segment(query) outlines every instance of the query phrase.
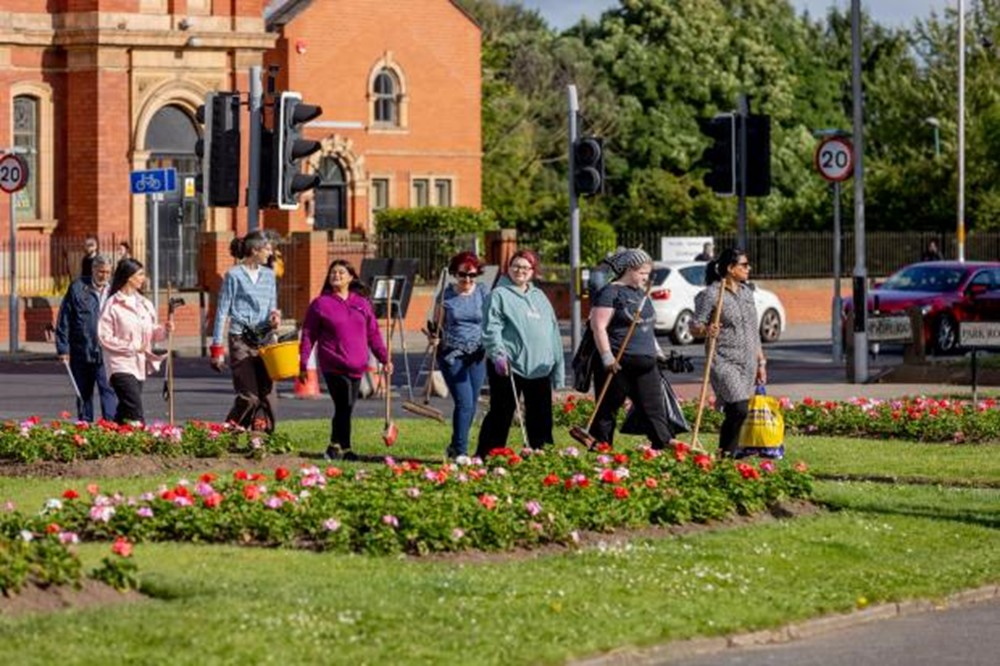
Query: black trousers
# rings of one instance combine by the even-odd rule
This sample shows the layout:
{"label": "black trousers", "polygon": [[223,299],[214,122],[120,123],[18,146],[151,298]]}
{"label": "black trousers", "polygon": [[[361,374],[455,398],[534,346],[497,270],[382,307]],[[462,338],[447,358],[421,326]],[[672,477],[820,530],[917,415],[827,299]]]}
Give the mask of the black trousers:
{"label": "black trousers", "polygon": [[[510,429],[515,415],[515,395],[512,388],[510,376],[502,377],[495,372],[493,364],[487,361],[487,373],[490,391],[490,406],[480,428],[476,456],[485,459],[491,449],[506,447]],[[514,374],[514,384],[518,392],[522,397],[521,406],[527,432],[528,443],[531,448],[540,449],[546,444],[553,444],[552,387],[550,378],[527,379]]]}
{"label": "black trousers", "polygon": [[70,368],[79,390],[81,397],[76,399],[78,420],[90,422],[94,421],[94,412],[93,399],[95,384],[98,388],[102,418],[109,420],[114,419],[117,407],[117,399],[114,390],[111,386],[107,377],[103,363],[93,363],[70,357]]}
{"label": "black trousers", "polygon": [[[612,444],[618,412],[627,397],[640,407],[647,418],[650,428],[647,434],[654,448],[661,449],[668,445],[673,436],[667,417],[663,395],[663,389],[655,358],[624,355],[621,362],[622,369],[613,376],[589,432],[597,441]],[[594,372],[595,382],[595,399],[600,394],[608,374],[598,359]]]}
{"label": "black trousers", "polygon": [[333,373],[323,373],[330,394],[334,403],[334,414],[331,420],[330,446],[338,447],[343,451],[351,450],[351,419],[354,406],[360,394],[360,387],[361,379]]}
{"label": "black trousers", "polygon": [[118,399],[118,403],[114,419],[118,424],[122,424],[135,421],[144,422],[142,398],[142,389],[143,383],[133,375],[126,373],[113,373],[109,379],[112,387]]}
{"label": "black trousers", "polygon": [[732,457],[739,445],[738,438],[741,427],[748,414],[748,406],[749,400],[745,400],[723,404],[724,420],[720,428],[719,445],[720,453],[725,457]]}
{"label": "black trousers", "polygon": [[230,421],[245,427],[255,429],[273,429],[273,421],[269,427],[261,428],[253,423],[254,415],[258,413],[258,408],[263,407],[265,413],[274,421],[274,404],[273,395],[274,385],[256,349],[252,348],[238,335],[231,335],[229,339],[230,363],[233,385],[236,395],[233,405],[226,417],[226,422]]}

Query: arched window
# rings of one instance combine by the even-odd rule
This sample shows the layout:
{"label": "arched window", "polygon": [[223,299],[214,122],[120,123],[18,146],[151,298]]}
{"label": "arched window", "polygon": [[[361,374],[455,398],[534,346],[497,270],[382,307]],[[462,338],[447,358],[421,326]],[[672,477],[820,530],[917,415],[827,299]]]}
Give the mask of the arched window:
{"label": "arched window", "polygon": [[399,116],[399,92],[400,86],[395,74],[391,69],[384,67],[379,71],[374,80],[373,90],[374,110],[374,119],[376,124],[396,126],[400,125]]}
{"label": "arched window", "polygon": [[15,195],[15,205],[16,215],[19,220],[34,220],[40,218],[38,205],[39,183],[38,165],[39,137],[39,100],[34,96],[20,95],[13,99],[13,130],[14,146],[19,149],[23,160],[27,163],[29,178],[27,185]]}
{"label": "arched window", "polygon": [[325,156],[320,161],[317,172],[321,180],[315,191],[314,224],[316,230],[341,229],[347,229],[346,200],[346,181],[344,169],[337,157]]}

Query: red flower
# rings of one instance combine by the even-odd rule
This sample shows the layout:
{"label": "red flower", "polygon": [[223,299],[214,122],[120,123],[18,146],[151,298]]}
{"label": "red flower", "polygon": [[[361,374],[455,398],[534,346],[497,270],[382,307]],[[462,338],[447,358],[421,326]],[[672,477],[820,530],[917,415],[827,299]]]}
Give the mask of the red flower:
{"label": "red flower", "polygon": [[199,478],[200,481],[204,483],[209,484],[215,481],[217,477],[217,475],[213,473],[203,473]]}
{"label": "red flower", "polygon": [[223,496],[218,493],[212,493],[207,496],[203,500],[205,507],[210,508],[214,508],[220,505],[221,501],[223,500]]}
{"label": "red flower", "polygon": [[234,479],[240,481],[244,481],[249,479],[249,475],[247,471],[242,469],[234,471]]}
{"label": "red flower", "polygon": [[499,448],[495,448],[490,450],[488,454],[489,457],[508,457],[515,454],[512,449],[504,447]]}
{"label": "red flower", "polygon": [[275,479],[278,481],[282,481],[290,476],[289,470],[283,467],[279,467],[275,469]]}
{"label": "red flower", "polygon": [[656,479],[651,477],[647,477],[644,482],[646,487],[650,489],[654,489],[658,487],[658,483]]}
{"label": "red flower", "polygon": [[575,403],[568,399],[563,405],[563,413],[566,414],[572,413],[576,408]]}
{"label": "red flower", "polygon": [[485,494],[478,497],[478,502],[489,511],[495,508],[497,499],[496,496]]}
{"label": "red flower", "polygon": [[759,479],[760,475],[757,469],[745,463],[737,463],[736,468],[744,479]]}
{"label": "red flower", "polygon": [[112,552],[122,557],[130,557],[132,553],[133,547],[132,543],[130,543],[126,537],[119,536],[115,541],[112,547]]}
{"label": "red flower", "polygon": [[71,413],[69,411],[63,410],[60,415],[62,419],[68,419],[71,417]]}
{"label": "red flower", "polygon": [[243,494],[245,499],[251,501],[258,499],[260,496],[260,490],[258,486],[254,485],[248,485],[243,487]]}
{"label": "red flower", "polygon": [[627,499],[629,496],[629,491],[626,487],[622,486],[616,486],[613,491],[616,499]]}
{"label": "red flower", "polygon": [[549,473],[543,480],[543,485],[547,487],[550,486],[557,485],[561,482],[560,477],[553,473]]}
{"label": "red flower", "polygon": [[79,498],[79,493],[73,489],[68,489],[63,492],[62,497],[67,500],[71,500]]}
{"label": "red flower", "polygon": [[514,454],[508,457],[508,464],[512,466],[518,464],[522,462],[522,458],[518,454]]}
{"label": "red flower", "polygon": [[627,464],[629,460],[628,455],[623,453],[618,453],[614,455],[613,459],[616,464]]}
{"label": "red flower", "polygon": [[599,442],[596,446],[596,451],[601,452],[607,452],[612,450],[611,445],[606,442]]}
{"label": "red flower", "polygon": [[601,472],[601,481],[605,483],[613,484],[617,484],[619,480],[618,476],[614,470],[606,469]]}
{"label": "red flower", "polygon": [[706,471],[710,470],[712,466],[712,459],[708,455],[704,454],[697,454],[693,460],[694,464],[703,470]]}
{"label": "red flower", "polygon": [[57,533],[61,531],[61,526],[56,523],[51,523],[46,526],[45,531],[49,534],[53,534]]}
{"label": "red flower", "polygon": [[327,477],[331,478],[335,478],[341,476],[343,472],[340,468],[330,466],[326,469],[325,473]]}
{"label": "red flower", "polygon": [[803,473],[807,471],[808,467],[806,463],[802,461],[797,461],[794,466],[794,470],[797,472]]}
{"label": "red flower", "polygon": [[92,495],[97,495],[99,491],[99,487],[96,483],[91,483],[86,486],[87,492]]}

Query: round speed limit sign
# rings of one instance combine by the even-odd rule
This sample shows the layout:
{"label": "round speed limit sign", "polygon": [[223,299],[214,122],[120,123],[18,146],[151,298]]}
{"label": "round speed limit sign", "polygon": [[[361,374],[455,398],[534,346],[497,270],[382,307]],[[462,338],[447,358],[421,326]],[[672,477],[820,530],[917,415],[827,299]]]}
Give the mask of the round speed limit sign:
{"label": "round speed limit sign", "polygon": [[28,171],[26,163],[18,156],[14,154],[7,154],[0,157],[0,189],[7,193],[13,193],[19,191],[27,184],[28,178]]}
{"label": "round speed limit sign", "polygon": [[837,182],[845,180],[850,177],[853,169],[853,146],[847,138],[839,137],[829,137],[822,141],[817,148],[814,158],[815,165],[820,174],[827,180]]}

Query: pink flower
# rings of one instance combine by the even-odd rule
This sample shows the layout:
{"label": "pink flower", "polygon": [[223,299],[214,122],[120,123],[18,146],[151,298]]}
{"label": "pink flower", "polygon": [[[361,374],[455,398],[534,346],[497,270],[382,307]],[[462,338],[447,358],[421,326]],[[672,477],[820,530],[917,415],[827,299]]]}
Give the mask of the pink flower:
{"label": "pink flower", "polygon": [[339,530],[341,526],[341,522],[333,518],[329,518],[323,522],[323,528],[330,532],[335,532]]}
{"label": "pink flower", "polygon": [[420,489],[416,487],[410,487],[405,491],[407,496],[411,498],[415,499],[420,497],[421,493]]}
{"label": "pink flower", "polygon": [[147,506],[144,506],[137,509],[136,512],[137,516],[144,518],[152,518],[154,514],[153,509]]}
{"label": "pink flower", "polygon": [[115,541],[112,547],[112,552],[122,557],[130,557],[132,553],[133,547],[132,543],[129,542],[127,538],[119,536]]}
{"label": "pink flower", "polygon": [[541,512],[542,508],[539,502],[532,500],[525,503],[525,508],[531,517],[537,516]]}
{"label": "pink flower", "polygon": [[399,522],[397,517],[391,514],[387,514],[382,517],[382,522],[387,525],[393,528],[398,528]]}
{"label": "pink flower", "polygon": [[451,535],[452,540],[457,541],[461,540],[465,535],[465,531],[460,528],[453,528]]}
{"label": "pink flower", "polygon": [[484,494],[479,497],[478,500],[479,503],[488,510],[492,510],[496,507],[497,499],[495,495]]}

